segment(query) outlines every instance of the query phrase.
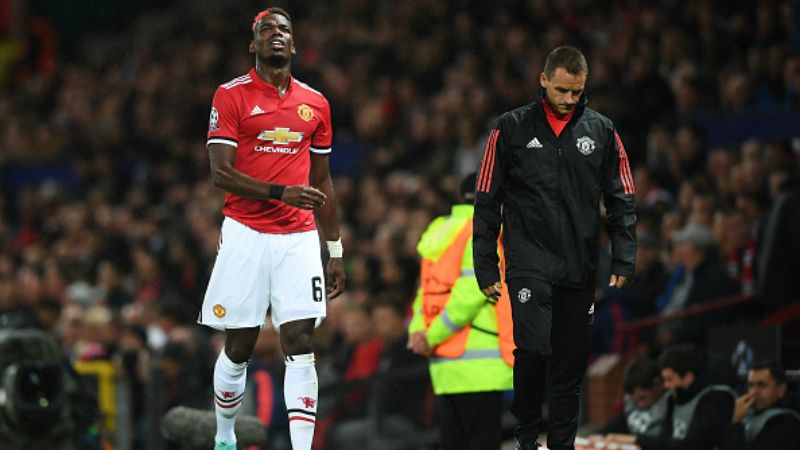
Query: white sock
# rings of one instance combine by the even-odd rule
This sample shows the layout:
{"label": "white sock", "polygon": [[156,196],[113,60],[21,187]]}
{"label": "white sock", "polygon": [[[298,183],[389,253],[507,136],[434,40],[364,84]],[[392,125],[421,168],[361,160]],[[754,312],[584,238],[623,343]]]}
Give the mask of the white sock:
{"label": "white sock", "polygon": [[303,354],[286,356],[285,361],[286,368],[284,380],[284,396],[288,414],[291,442],[293,450],[310,450],[312,445],[317,407],[318,388],[317,375],[314,364],[314,354]]}
{"label": "white sock", "polygon": [[235,363],[228,358],[223,348],[216,362],[214,370],[214,381],[215,411],[217,426],[215,438],[216,442],[225,442],[231,444],[236,442],[236,437],[234,431],[235,419],[241,407],[246,384],[246,373],[247,363]]}

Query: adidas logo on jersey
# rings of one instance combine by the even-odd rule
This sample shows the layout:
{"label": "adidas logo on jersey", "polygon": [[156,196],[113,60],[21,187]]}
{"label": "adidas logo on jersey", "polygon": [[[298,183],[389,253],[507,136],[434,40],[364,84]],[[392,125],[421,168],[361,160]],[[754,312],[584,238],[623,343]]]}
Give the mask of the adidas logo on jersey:
{"label": "adidas logo on jersey", "polygon": [[537,148],[543,148],[543,146],[538,139],[538,138],[535,137],[525,146],[530,149]]}
{"label": "adidas logo on jersey", "polygon": [[265,112],[257,105],[251,110],[251,115],[262,114]]}

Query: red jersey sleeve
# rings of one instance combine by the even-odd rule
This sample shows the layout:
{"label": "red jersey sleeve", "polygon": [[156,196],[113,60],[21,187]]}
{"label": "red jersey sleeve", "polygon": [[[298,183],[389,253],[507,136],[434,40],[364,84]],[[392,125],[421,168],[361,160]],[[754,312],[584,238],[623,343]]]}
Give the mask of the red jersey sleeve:
{"label": "red jersey sleeve", "polygon": [[207,147],[212,144],[217,143],[230,145],[236,148],[239,138],[239,109],[231,90],[220,86],[215,93],[212,104],[209,121],[209,125],[207,139]]}
{"label": "red jersey sleeve", "polygon": [[314,133],[311,140],[310,151],[319,154],[327,154],[331,152],[332,144],[332,139],[331,116],[329,103],[326,99],[320,110],[320,120]]}

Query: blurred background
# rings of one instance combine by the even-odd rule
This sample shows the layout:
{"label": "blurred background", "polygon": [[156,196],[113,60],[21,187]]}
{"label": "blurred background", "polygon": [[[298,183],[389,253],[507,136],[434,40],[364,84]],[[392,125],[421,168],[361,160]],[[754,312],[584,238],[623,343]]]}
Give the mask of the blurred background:
{"label": "blurred background", "polygon": [[[330,100],[335,134],[331,165],[339,203],[348,279],[346,294],[332,302],[315,344],[321,387],[317,448],[346,448],[347,427],[364,424],[366,448],[375,448],[383,420],[394,415],[420,431],[397,439],[393,448],[435,448],[437,416],[425,362],[405,350],[405,332],[418,277],[417,241],[434,216],[448,213],[461,178],[478,167],[490,121],[504,111],[534,101],[546,54],[563,43],[581,47],[589,61],[588,105],[614,120],[627,150],[635,177],[639,240],[637,279],[628,287],[612,292],[603,287],[609,268],[608,242],[603,243],[592,356],[581,418],[584,430],[601,425],[622,408],[621,369],[633,355],[657,356],[665,346],[692,341],[722,356],[741,377],[756,358],[779,358],[787,369],[800,369],[800,6],[789,0],[529,1],[417,0],[255,1],[0,0],[0,328],[41,330],[55,338],[65,366],[65,405],[86,449],[180,449],[188,446],[163,439],[158,425],[163,413],[178,405],[212,409],[211,374],[223,337],[195,323],[217,247],[223,193],[212,185],[204,146],[211,98],[217,85],[246,72],[254,64],[247,50],[253,14],[270,5],[284,6],[292,14],[297,51],[293,75],[323,92]],[[248,411],[268,427],[269,449],[290,448],[282,395],[282,357],[275,331],[264,328],[249,370]],[[680,307],[671,301],[684,272],[702,266],[692,291]],[[674,231],[688,227],[714,239],[671,240]]]}

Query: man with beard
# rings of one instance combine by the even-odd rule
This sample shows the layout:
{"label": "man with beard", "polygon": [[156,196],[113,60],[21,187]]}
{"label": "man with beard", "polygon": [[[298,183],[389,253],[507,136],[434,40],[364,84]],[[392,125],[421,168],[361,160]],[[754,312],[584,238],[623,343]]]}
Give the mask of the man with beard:
{"label": "man with beard", "polygon": [[[319,391],[311,341],[314,329],[326,315],[325,288],[329,300],[342,293],[345,279],[334,192],[329,170],[328,157],[331,151],[332,135],[329,103],[322,94],[291,76],[290,63],[295,50],[290,15],[282,9],[273,7],[260,12],[253,21],[249,52],[255,55],[255,67],[246,74],[219,86],[213,98],[207,141],[212,176],[216,186],[226,191],[218,253],[198,322],[216,329],[225,330],[225,344],[213,370],[217,425],[215,450],[232,450],[236,448],[234,423],[242,402],[246,380],[246,368],[268,309],[274,326],[278,328],[285,360],[284,395],[289,418],[290,437],[294,449],[311,449]],[[314,213],[330,254],[324,281]]]}
{"label": "man with beard", "polygon": [[501,115],[491,126],[476,186],[473,249],[475,273],[480,289],[487,298],[499,298],[502,287],[497,242],[501,229],[506,261],[505,276],[512,306],[513,333],[515,342],[514,399],[511,409],[518,421],[515,437],[521,450],[536,449],[538,433],[545,431],[542,404],[547,398],[549,415],[547,443],[551,450],[574,449],[581,384],[586,370],[594,311],[594,291],[599,256],[600,202],[602,197],[607,213],[605,226],[611,240],[612,258],[609,286],[620,288],[628,283],[634,274],[636,248],[633,180],[624,147],[612,121],[586,106],[585,87],[589,71],[585,56],[575,47],[561,46],[551,52],[540,75],[541,95],[535,102]]}

